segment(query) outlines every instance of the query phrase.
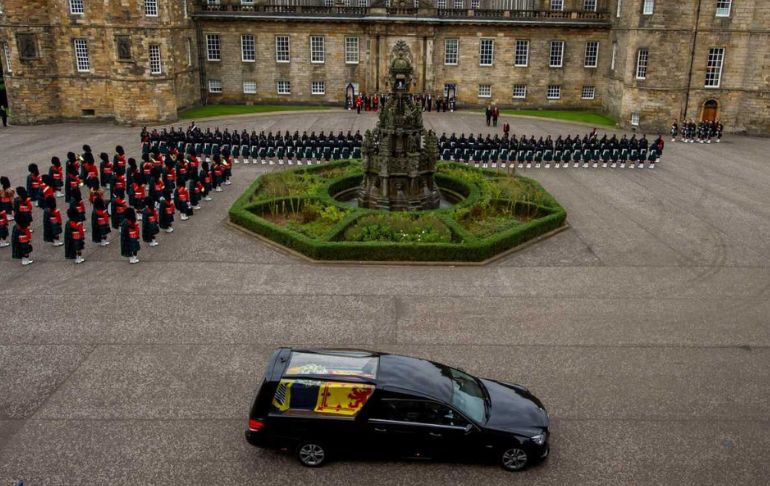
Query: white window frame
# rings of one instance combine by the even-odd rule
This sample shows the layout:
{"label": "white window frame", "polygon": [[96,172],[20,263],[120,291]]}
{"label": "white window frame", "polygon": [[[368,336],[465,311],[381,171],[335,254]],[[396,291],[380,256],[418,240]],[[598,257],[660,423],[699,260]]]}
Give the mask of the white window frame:
{"label": "white window frame", "polygon": [[257,85],[256,81],[245,80],[242,84],[243,93],[246,94],[256,94],[257,92]]}
{"label": "white window frame", "polygon": [[616,40],[612,45],[612,50],[611,65],[610,67],[611,71],[615,71],[616,65],[616,60],[617,56],[618,44]]}
{"label": "white window frame", "polygon": [[70,15],[84,15],[84,0],[68,0],[69,7],[69,11]]}
{"label": "white window frame", "polygon": [[193,65],[193,54],[192,43],[192,39],[188,37],[186,41],[187,66],[189,67]]}
{"label": "white window frame", "polygon": [[[494,66],[494,39],[490,38],[481,38],[479,42],[479,66]],[[486,43],[489,47],[489,63],[484,63],[484,46]]]}
{"label": "white window frame", "polygon": [[[584,65],[585,68],[597,68],[599,59],[599,51],[600,45],[599,41],[587,41],[586,43]],[[588,61],[594,61],[591,63]]]}
{"label": "white window frame", "polygon": [[86,73],[91,71],[90,57],[88,49],[88,40],[83,38],[75,38],[73,41],[73,47],[77,72],[82,73]]}
{"label": "white window frame", "polygon": [[325,36],[313,35],[309,37],[310,45],[310,62],[314,64],[325,64]]}
{"label": "white window frame", "polygon": [[548,85],[547,88],[546,96],[548,100],[561,100],[561,85]]}
{"label": "white window frame", "polygon": [[4,55],[6,63],[6,71],[7,73],[12,74],[13,71],[11,59],[11,52],[10,47],[8,43],[4,43],[3,46]]}
{"label": "white window frame", "polygon": [[564,0],[550,0],[550,10],[553,11],[563,11],[564,9]]}
{"label": "white window frame", "polygon": [[596,90],[595,86],[583,86],[581,94],[581,99],[586,100],[594,100],[596,96]]}
{"label": "white window frame", "polygon": [[188,6],[187,2],[189,1],[187,0],[182,0],[183,17],[185,18],[185,19],[189,17]]}
{"label": "white window frame", "polygon": [[513,99],[526,99],[528,89],[526,84],[514,84],[512,94]]}
{"label": "white window frame", "polygon": [[[530,40],[518,39],[515,41],[514,60],[514,67],[528,67]],[[524,63],[519,62],[520,54],[524,59]]]}
{"label": "white window frame", "polygon": [[654,13],[655,1],[653,0],[643,0],[642,13],[642,15],[653,15]]}
{"label": "white window frame", "polygon": [[[459,38],[446,38],[445,41],[444,60],[444,64],[450,66],[457,66],[459,62]],[[453,44],[453,48],[451,47]]]}
{"label": "white window frame", "polygon": [[617,18],[620,18],[622,13],[622,0],[617,0],[617,4],[616,15]]}
{"label": "white window frame", "polygon": [[148,54],[150,69],[150,74],[155,75],[159,75],[163,73],[162,67],[161,48],[160,44],[149,44],[148,49]]}
{"label": "white window frame", "polygon": [[589,12],[596,12],[597,10],[598,4],[597,6],[598,2],[597,0],[584,0],[583,5],[583,10]]}
{"label": "white window frame", "polygon": [[254,5],[254,0],[240,0],[240,4],[249,6]]}
{"label": "white window frame", "polygon": [[345,43],[345,64],[359,64],[360,60],[360,42],[359,37],[355,36],[346,36],[344,41]]}
{"label": "white window frame", "polygon": [[[471,4],[470,7],[472,10],[476,10],[480,8],[480,0],[471,0]],[[417,0],[416,0],[416,4],[417,2]]]}
{"label": "white window frame", "polygon": [[478,87],[478,97],[481,98],[491,98],[492,96],[492,89],[491,84],[479,84]]}
{"label": "white window frame", "polygon": [[708,53],[705,77],[704,86],[706,88],[713,89],[720,88],[721,84],[721,79],[723,71],[726,50],[723,48],[717,47],[715,48],[709,48]]}
{"label": "white window frame", "polygon": [[[275,58],[277,63],[289,63],[291,59],[291,45],[290,36],[286,35],[279,35],[275,37]],[[285,53],[283,47],[283,40],[285,40]],[[285,54],[285,59],[283,55],[283,54]]]}
{"label": "white window frame", "polygon": [[436,0],[436,8],[439,9],[446,9],[446,0]]}
{"label": "white window frame", "polygon": [[325,81],[312,81],[311,84],[311,95],[324,95],[326,94],[325,89]]}
{"label": "white window frame", "polygon": [[277,94],[282,95],[290,95],[291,93],[291,81],[281,80],[276,82],[276,86]]}
{"label": "white window frame", "polygon": [[732,0],[717,0],[716,4],[715,17],[730,17],[731,15]]}
{"label": "white window frame", "polygon": [[210,79],[209,81],[208,79],[208,92],[212,94],[221,94],[223,91],[222,84],[221,80]]}
{"label": "white window frame", "polygon": [[144,15],[147,17],[158,17],[158,0],[144,0]]}
{"label": "white window frame", "polygon": [[[222,57],[221,42],[221,38],[220,34],[214,33],[207,33],[206,36],[206,43],[207,61],[212,62],[217,62],[221,61]],[[216,57],[212,57],[213,53]]]}
{"label": "white window frame", "polygon": [[241,46],[242,62],[256,62],[256,40],[254,34],[241,34]]}
{"label": "white window frame", "polygon": [[635,78],[638,80],[646,80],[648,72],[649,54],[649,50],[646,48],[640,48],[637,52],[637,56],[635,68]]}
{"label": "white window frame", "polygon": [[640,113],[638,112],[632,112],[631,115],[631,125],[637,127],[639,126],[640,122]]}
{"label": "white window frame", "polygon": [[464,0],[453,0],[453,8],[456,9],[464,9]]}
{"label": "white window frame", "polygon": [[[550,45],[549,60],[549,68],[562,68],[564,64],[565,41],[551,41]],[[558,64],[554,64],[555,53],[555,49],[557,46],[559,47],[558,52]]]}

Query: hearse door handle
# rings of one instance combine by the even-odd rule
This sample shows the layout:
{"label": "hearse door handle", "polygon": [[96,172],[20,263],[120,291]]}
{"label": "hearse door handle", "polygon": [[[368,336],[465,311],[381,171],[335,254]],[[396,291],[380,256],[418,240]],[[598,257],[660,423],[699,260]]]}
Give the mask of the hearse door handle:
{"label": "hearse door handle", "polygon": [[440,433],[433,432],[429,432],[429,435],[433,437],[441,437],[444,436]]}

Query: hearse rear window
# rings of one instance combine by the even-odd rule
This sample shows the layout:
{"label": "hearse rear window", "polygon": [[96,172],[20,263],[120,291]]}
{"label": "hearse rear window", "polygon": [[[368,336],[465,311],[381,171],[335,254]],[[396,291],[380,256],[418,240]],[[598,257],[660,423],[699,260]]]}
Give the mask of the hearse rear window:
{"label": "hearse rear window", "polygon": [[376,376],[379,358],[370,356],[351,354],[347,355],[339,354],[334,355],[298,352],[293,352],[284,375],[286,377],[293,377],[306,376],[359,378],[363,381],[373,380]]}
{"label": "hearse rear window", "polygon": [[374,385],[369,384],[300,379],[282,379],[279,383],[273,400],[271,413],[289,416],[327,416],[352,418],[356,416],[374,392]]}

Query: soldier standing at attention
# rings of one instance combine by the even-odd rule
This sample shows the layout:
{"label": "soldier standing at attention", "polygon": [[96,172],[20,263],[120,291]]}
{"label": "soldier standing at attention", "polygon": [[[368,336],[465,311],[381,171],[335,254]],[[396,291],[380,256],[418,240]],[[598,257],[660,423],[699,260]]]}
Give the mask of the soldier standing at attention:
{"label": "soldier standing at attention", "polygon": [[140,248],[139,240],[140,236],[140,228],[137,222],[135,210],[132,208],[127,208],[125,212],[125,217],[121,224],[120,232],[121,248],[121,255],[128,258],[130,264],[140,263],[137,255]]}
{"label": "soldier standing at attention", "polygon": [[75,259],[75,264],[79,264],[85,261],[81,255],[84,248],[85,231],[83,225],[79,220],[77,209],[70,207],[67,212],[68,220],[64,231],[65,259]]}

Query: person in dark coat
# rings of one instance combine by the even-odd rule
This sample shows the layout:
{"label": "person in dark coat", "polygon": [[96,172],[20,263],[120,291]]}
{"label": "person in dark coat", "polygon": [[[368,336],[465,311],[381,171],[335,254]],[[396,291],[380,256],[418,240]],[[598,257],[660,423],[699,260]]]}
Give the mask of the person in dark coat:
{"label": "person in dark coat", "polygon": [[64,184],[64,171],[59,158],[54,156],[51,160],[51,166],[48,173],[49,177],[51,181],[51,185],[55,192],[55,198],[63,197],[63,193],[62,191]]}
{"label": "person in dark coat", "polygon": [[92,233],[92,241],[99,244],[101,246],[106,246],[111,243],[106,239],[111,231],[109,217],[104,200],[100,197],[93,200],[93,208],[91,217]]}
{"label": "person in dark coat", "polygon": [[10,244],[7,240],[9,235],[8,226],[9,225],[8,214],[6,210],[0,207],[0,248],[4,248],[10,246]]}
{"label": "person in dark coat", "polygon": [[65,226],[64,233],[65,259],[75,259],[75,264],[83,263],[86,260],[81,256],[85,245],[85,233],[83,225],[80,221],[77,209],[70,207],[67,212],[68,220]]}
{"label": "person in dark coat", "polygon": [[158,244],[156,237],[160,230],[159,225],[159,215],[158,211],[155,207],[154,202],[149,196],[145,200],[142,221],[142,240],[151,247],[157,246]]}
{"label": "person in dark coat", "polygon": [[124,218],[121,224],[120,234],[121,250],[121,255],[129,259],[130,264],[140,263],[137,255],[140,248],[139,237],[140,239],[140,227],[137,221],[135,210],[132,208],[127,208],[124,214]]}
{"label": "person in dark coat", "polygon": [[17,219],[12,234],[12,259],[20,259],[23,266],[26,266],[34,262],[30,257],[33,249],[31,242],[31,232],[29,226],[21,222]]}
{"label": "person in dark coat", "polygon": [[128,207],[123,190],[117,190],[111,201],[111,222],[113,229],[120,230],[125,213]]}
{"label": "person in dark coat", "polygon": [[60,211],[57,208],[55,197],[50,196],[46,198],[44,203],[45,207],[43,219],[43,241],[50,243],[56,247],[61,246],[64,244],[60,237],[62,232],[62,219]]}
{"label": "person in dark coat", "polygon": [[170,233],[174,231],[173,225],[175,212],[175,208],[170,189],[164,189],[163,195],[159,210],[159,225],[162,230],[168,233]]}
{"label": "person in dark coat", "polygon": [[32,212],[33,207],[32,201],[27,192],[26,188],[20,186],[16,188],[16,197],[13,204],[13,211],[14,219],[19,222],[25,227],[30,227],[33,220]]}

